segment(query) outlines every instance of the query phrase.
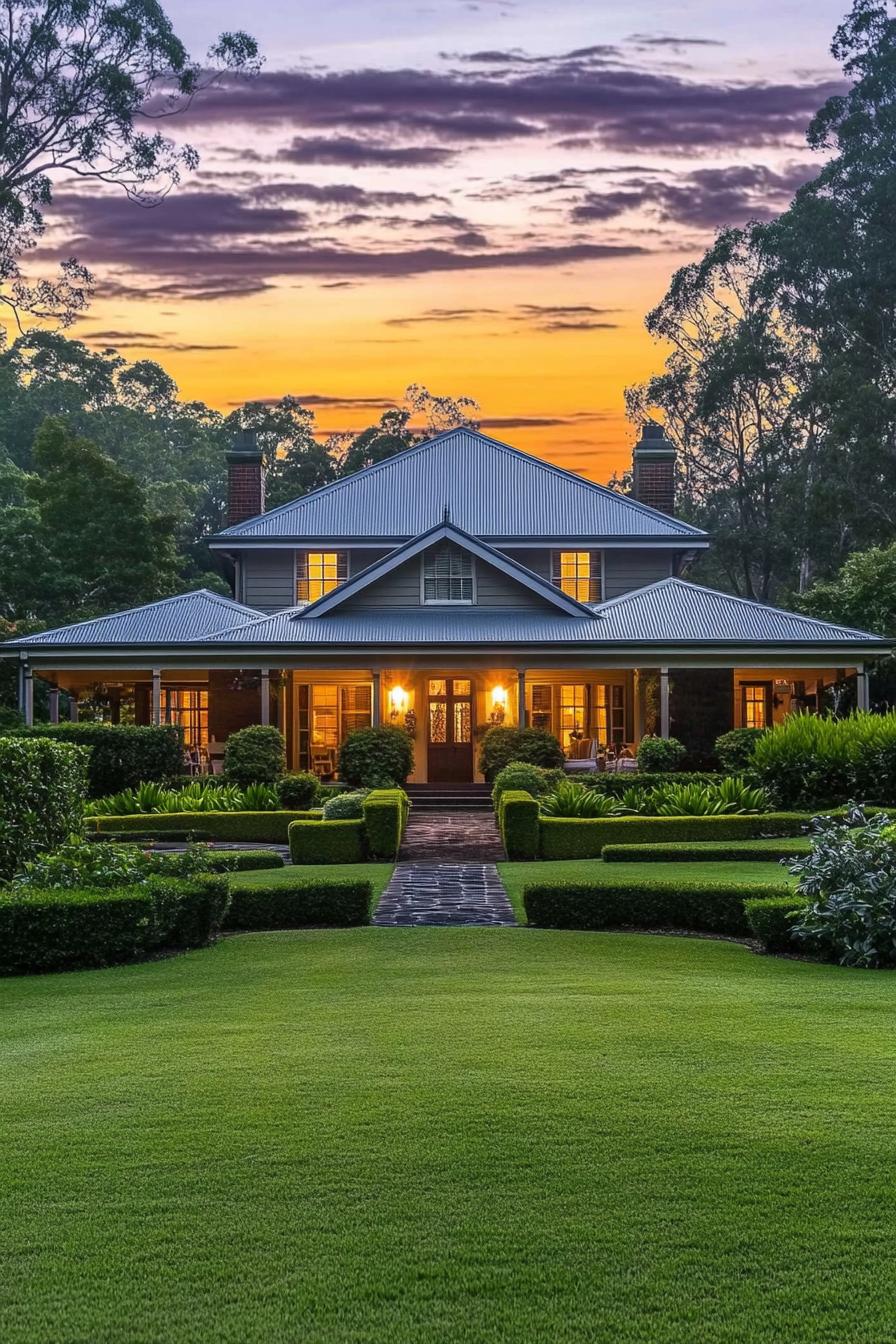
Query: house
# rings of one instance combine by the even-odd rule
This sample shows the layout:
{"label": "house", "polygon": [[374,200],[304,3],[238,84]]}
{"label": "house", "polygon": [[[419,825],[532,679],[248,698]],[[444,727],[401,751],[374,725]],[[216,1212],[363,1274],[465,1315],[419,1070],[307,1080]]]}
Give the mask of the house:
{"label": "house", "polygon": [[868,706],[868,662],[889,652],[887,640],[721,593],[687,581],[688,564],[711,543],[706,534],[674,517],[675,452],[658,425],[647,424],[634,451],[632,497],[624,496],[470,429],[454,430],[266,513],[261,455],[247,436],[229,453],[229,525],[210,542],[233,566],[233,599],[201,590],[0,645],[0,655],[19,660],[21,708],[31,717],[35,675],[50,683],[51,716],[58,717],[60,687],[74,697],[102,694],[109,718],[181,723],[191,748],[216,752],[234,729],[253,723],[278,723],[286,736],[290,766],[332,775],[340,742],[358,726],[391,722],[415,739],[415,782],[473,781],[477,740],[490,724],[529,724],[550,729],[573,756],[584,738],[620,751],[649,731],[678,736],[699,753],[731,726],[766,726],[797,708],[821,708],[824,691],[854,683],[857,704]]}

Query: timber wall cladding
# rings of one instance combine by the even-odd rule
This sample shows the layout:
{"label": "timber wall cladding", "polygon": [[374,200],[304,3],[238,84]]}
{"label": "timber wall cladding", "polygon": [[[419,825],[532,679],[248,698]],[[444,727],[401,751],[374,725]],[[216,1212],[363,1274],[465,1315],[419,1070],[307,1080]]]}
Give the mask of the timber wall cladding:
{"label": "timber wall cladding", "polygon": [[[209,737],[217,741],[225,740],[233,731],[261,723],[261,701],[259,685],[236,685],[240,673],[233,670],[217,670],[209,672]],[[277,721],[275,698],[271,696],[270,722],[275,725]],[[246,674],[247,681],[258,674]]]}

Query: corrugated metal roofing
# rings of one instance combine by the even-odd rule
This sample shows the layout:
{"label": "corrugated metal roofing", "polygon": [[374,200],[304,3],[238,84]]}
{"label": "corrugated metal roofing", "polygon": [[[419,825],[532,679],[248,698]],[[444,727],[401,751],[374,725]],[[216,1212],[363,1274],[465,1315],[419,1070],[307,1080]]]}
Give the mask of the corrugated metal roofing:
{"label": "corrugated metal roofing", "polygon": [[18,647],[63,646],[85,646],[174,643],[195,641],[240,622],[253,620],[262,616],[258,611],[206,589],[200,589],[135,608],[14,640],[8,642]]}
{"label": "corrugated metal roofing", "polygon": [[566,537],[705,540],[704,532],[475,431],[456,429],[272,511],[220,532],[220,539],[344,538],[357,537],[412,538],[442,521],[447,507],[451,522],[478,538]]}

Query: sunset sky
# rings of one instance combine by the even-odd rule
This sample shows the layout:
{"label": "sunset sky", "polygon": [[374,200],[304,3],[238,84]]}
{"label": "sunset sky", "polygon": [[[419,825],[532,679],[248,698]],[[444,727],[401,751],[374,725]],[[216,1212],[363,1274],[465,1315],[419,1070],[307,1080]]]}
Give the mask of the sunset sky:
{"label": "sunset sky", "polygon": [[662,353],[643,332],[643,316],[661,297],[675,268],[700,254],[718,227],[777,212],[816,165],[802,138],[811,113],[838,85],[827,46],[847,0],[417,0],[335,0],[246,6],[231,0],[170,0],[166,7],[192,52],[202,53],[220,29],[246,27],[261,41],[266,66],[254,82],[210,91],[168,130],[198,146],[202,166],[156,209],[142,209],[116,193],[59,181],[51,213],[50,249],[88,262],[101,281],[90,315],[71,333],[99,348],[114,344],[127,358],[155,357],[176,377],[183,393],[227,410],[247,399],[299,394],[315,411],[322,431],[367,425],[412,382],[479,400],[485,430],[602,482],[627,462],[632,433],[623,415],[623,388],[661,365]]}

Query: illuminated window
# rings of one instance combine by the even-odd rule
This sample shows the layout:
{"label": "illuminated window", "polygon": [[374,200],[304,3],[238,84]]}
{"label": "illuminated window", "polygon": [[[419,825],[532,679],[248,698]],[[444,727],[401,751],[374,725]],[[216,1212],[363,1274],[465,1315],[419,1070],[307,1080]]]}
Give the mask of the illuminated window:
{"label": "illuminated window", "polygon": [[469,552],[453,547],[443,547],[426,552],[423,559],[423,602],[429,604],[472,604],[474,595],[473,559]]}
{"label": "illuminated window", "polygon": [[205,747],[208,742],[208,692],[204,689],[163,688],[163,721],[182,727],[185,747],[192,748]]}
{"label": "illuminated window", "polygon": [[529,725],[536,728],[551,731],[553,719],[552,709],[553,695],[553,687],[549,684],[533,684],[530,689],[530,712]]}
{"label": "illuminated window", "polygon": [[748,728],[764,729],[769,726],[771,717],[771,687],[769,683],[756,683],[742,685],[742,726]]}
{"label": "illuminated window", "polygon": [[313,602],[333,590],[346,581],[348,574],[347,552],[323,551],[298,553],[296,557],[297,602]]}
{"label": "illuminated window", "polygon": [[594,695],[592,711],[592,735],[601,745],[619,745],[625,742],[625,707],[624,686],[599,684],[594,687]]}
{"label": "illuminated window", "polygon": [[580,551],[552,552],[552,583],[567,595],[583,603],[596,603],[602,601],[601,582],[601,552]]}
{"label": "illuminated window", "polygon": [[564,750],[568,749],[571,742],[580,739],[584,734],[586,714],[586,685],[562,685],[560,689],[560,740]]}
{"label": "illuminated window", "polygon": [[372,722],[372,686],[364,683],[353,685],[304,684],[297,687],[297,720],[299,757],[302,768],[321,766],[329,754],[330,763],[335,767],[338,748],[350,732],[358,728],[369,727]]}

